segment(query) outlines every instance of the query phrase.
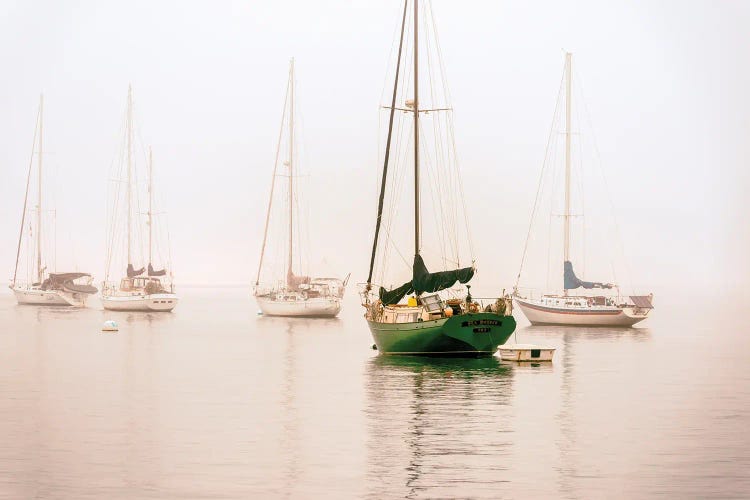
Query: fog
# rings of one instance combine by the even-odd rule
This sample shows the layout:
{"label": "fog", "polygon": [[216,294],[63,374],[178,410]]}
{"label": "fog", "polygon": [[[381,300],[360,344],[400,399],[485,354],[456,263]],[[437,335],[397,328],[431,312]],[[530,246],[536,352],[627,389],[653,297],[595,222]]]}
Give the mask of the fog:
{"label": "fog", "polygon": [[[12,277],[28,165],[40,92],[45,98],[44,143],[48,201],[57,210],[57,270],[82,270],[104,279],[109,181],[120,147],[128,84],[133,86],[138,137],[153,150],[160,209],[168,213],[175,284],[231,284],[251,286],[255,279],[290,57],[295,57],[300,164],[309,212],[309,267],[316,274],[352,275],[352,283],[366,280],[374,227],[384,124],[379,107],[386,103],[394,58],[392,49],[403,5],[399,2],[327,1],[305,2],[75,2],[3,1],[0,25],[0,150],[1,258],[7,279]],[[455,135],[477,260],[477,286],[489,293],[512,287],[517,274],[562,72],[565,51],[573,52],[576,75],[580,76],[633,281],[640,291],[682,287],[725,290],[745,284],[750,238],[747,221],[750,151],[750,4],[744,2],[455,2],[433,1],[454,109]]]}

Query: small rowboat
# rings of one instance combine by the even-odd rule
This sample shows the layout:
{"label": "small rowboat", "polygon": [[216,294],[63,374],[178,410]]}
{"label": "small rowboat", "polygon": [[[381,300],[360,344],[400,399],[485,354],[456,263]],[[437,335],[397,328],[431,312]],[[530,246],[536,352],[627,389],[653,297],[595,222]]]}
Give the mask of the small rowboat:
{"label": "small rowboat", "polygon": [[499,347],[501,359],[505,361],[532,362],[538,362],[542,361],[551,362],[554,356],[555,348],[551,347],[539,346],[531,344],[506,344]]}

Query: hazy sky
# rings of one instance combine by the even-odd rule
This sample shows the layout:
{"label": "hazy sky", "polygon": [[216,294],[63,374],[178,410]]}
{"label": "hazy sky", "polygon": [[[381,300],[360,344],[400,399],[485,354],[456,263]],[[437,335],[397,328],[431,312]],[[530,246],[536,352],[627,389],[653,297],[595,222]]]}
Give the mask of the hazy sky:
{"label": "hazy sky", "polygon": [[[354,283],[366,279],[376,205],[379,105],[402,3],[370,1],[143,2],[45,1],[1,1],[0,36],[0,146],[1,261],[8,279],[12,274],[26,172],[40,91],[45,94],[45,162],[55,179],[51,189],[58,220],[58,270],[81,269],[103,277],[108,176],[118,150],[128,84],[133,84],[140,137],[153,148],[163,209],[168,212],[176,283],[250,283],[254,280],[290,56],[296,58],[303,171],[308,175],[312,272],[352,274]],[[489,292],[512,286],[518,266],[566,50],[574,52],[617,213],[634,282],[642,289],[688,285],[740,284],[747,278],[750,237],[745,217],[750,176],[750,2],[497,2],[433,1],[455,112],[455,129],[478,259],[477,285]]]}

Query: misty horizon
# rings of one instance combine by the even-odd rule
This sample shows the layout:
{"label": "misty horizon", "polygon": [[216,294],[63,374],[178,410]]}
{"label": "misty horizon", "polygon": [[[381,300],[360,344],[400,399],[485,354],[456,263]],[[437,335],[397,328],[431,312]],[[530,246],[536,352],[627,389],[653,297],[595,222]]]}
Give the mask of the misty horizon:
{"label": "misty horizon", "polygon": [[[207,18],[201,5],[185,4],[178,14],[165,6],[58,5],[36,2],[8,4],[2,36],[6,71],[2,99],[5,181],[0,189],[6,215],[0,228],[7,239],[0,252],[10,279],[39,93],[45,96],[45,157],[49,203],[57,212],[57,269],[89,271],[99,283],[104,277],[107,186],[118,149],[128,84],[133,84],[138,129],[144,146],[153,147],[161,208],[168,214],[175,285],[199,284],[251,285],[255,278],[289,58],[296,58],[301,166],[309,214],[309,270],[316,275],[352,273],[352,283],[365,281],[373,232],[385,125],[379,107],[386,103],[398,9],[375,4],[223,4]],[[533,6],[475,3],[468,8],[437,2],[434,6],[452,99],[457,149],[464,185],[473,192],[466,199],[476,246],[476,289],[495,294],[515,283],[563,65],[563,49],[574,53],[610,189],[633,282],[640,291],[695,285],[709,287],[742,284],[747,275],[748,228],[742,217],[746,202],[750,100],[746,94],[750,44],[742,22],[749,8],[739,2],[715,6],[706,2],[598,6],[584,3],[567,9],[550,2]]]}

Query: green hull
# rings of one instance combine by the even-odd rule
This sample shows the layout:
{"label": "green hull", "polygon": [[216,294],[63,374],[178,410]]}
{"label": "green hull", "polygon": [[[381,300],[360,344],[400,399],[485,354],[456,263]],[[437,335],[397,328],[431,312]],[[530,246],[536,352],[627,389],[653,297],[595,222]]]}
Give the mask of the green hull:
{"label": "green hull", "polygon": [[448,318],[412,323],[383,323],[367,321],[379,353],[387,355],[458,356],[466,357],[492,356],[500,345],[504,344],[517,327],[513,316],[502,316],[492,313],[482,312],[473,314],[465,314]]}

